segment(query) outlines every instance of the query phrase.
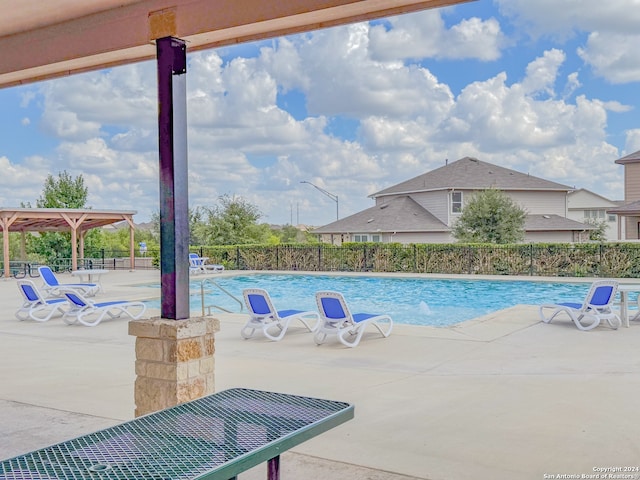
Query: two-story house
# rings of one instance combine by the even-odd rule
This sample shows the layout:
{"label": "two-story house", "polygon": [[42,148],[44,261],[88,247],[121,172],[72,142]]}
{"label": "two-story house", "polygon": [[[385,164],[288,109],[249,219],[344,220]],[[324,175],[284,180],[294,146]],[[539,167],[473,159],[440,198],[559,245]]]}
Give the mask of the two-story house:
{"label": "two-story house", "polygon": [[322,241],[337,244],[361,241],[411,243],[446,243],[455,241],[451,234],[451,228],[460,215],[466,202],[475,193],[492,187],[501,190],[526,211],[525,242],[579,242],[588,240],[589,232],[593,227],[582,222],[567,218],[568,208],[567,194],[574,188],[537,177],[481,161],[474,158],[466,157],[370,195],[375,202],[375,206],[316,229],[312,233],[319,235]]}
{"label": "two-story house", "polygon": [[583,188],[569,192],[568,197],[568,209],[567,218],[581,222],[590,223],[596,225],[601,224],[605,225],[603,241],[614,242],[618,240],[618,216],[607,212],[620,206],[622,202],[610,200],[600,195]]}
{"label": "two-story house", "polygon": [[607,210],[607,214],[613,214],[619,216],[617,238],[620,240],[636,240],[640,239],[640,150],[614,161],[616,164],[624,165],[624,205]]}

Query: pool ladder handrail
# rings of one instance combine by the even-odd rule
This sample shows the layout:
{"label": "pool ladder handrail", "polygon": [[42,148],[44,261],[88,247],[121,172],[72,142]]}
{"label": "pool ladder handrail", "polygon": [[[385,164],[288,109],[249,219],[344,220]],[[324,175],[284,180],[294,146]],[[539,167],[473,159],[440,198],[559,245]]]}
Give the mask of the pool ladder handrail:
{"label": "pool ladder handrail", "polygon": [[[204,296],[205,284],[211,285],[217,288],[237,302],[240,306],[240,312],[242,312],[244,306],[243,302],[219,284],[215,280],[209,279],[204,279],[201,283],[200,287],[201,291],[201,300],[202,316],[205,317],[205,303]],[[237,313],[220,306],[216,305],[208,305],[207,307],[209,316],[211,313],[211,309],[216,308],[224,312],[229,313]]]}

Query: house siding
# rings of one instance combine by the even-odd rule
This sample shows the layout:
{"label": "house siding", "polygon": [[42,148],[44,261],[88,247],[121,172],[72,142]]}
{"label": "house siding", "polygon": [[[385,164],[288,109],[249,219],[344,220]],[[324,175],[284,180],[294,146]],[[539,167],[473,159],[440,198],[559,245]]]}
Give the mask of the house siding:
{"label": "house siding", "polygon": [[625,194],[625,202],[629,203],[640,200],[640,163],[627,163],[624,167],[624,174],[625,180],[624,184]]}
{"label": "house siding", "polygon": [[422,207],[433,215],[444,224],[449,225],[449,191],[441,190],[442,191],[422,192],[412,193],[411,198]]}
{"label": "house siding", "polygon": [[506,194],[516,203],[526,210],[527,214],[553,214],[565,217],[567,213],[567,206],[566,202],[567,192],[543,191],[507,191]]}
{"label": "house siding", "polygon": [[567,231],[560,231],[556,232],[526,232],[524,243],[571,243],[577,241],[574,237],[573,232]]}
{"label": "house siding", "polygon": [[607,225],[605,232],[605,241],[615,241],[619,240],[618,235],[618,216],[612,215],[615,220],[610,221],[606,210],[617,207],[616,203],[585,190],[579,190],[568,195],[568,209],[567,218],[584,223],[587,218],[584,211],[604,211],[604,216],[596,220],[604,220]]}
{"label": "house siding", "polygon": [[436,232],[432,233],[418,232],[413,233],[399,233],[393,236],[389,241],[398,243],[407,244],[416,243],[414,244],[433,243],[451,243],[453,240],[452,236],[446,232]]}

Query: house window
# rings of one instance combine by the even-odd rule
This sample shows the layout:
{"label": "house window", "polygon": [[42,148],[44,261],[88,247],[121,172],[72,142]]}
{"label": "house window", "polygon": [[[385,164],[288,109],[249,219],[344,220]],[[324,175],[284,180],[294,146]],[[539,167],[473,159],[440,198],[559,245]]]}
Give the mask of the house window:
{"label": "house window", "polygon": [[368,235],[364,234],[357,234],[353,236],[353,241],[356,242],[367,242],[368,240]]}
{"label": "house window", "polygon": [[616,221],[616,217],[618,216],[614,215],[608,215],[608,221],[610,222],[614,222]]}
{"label": "house window", "polygon": [[371,241],[373,242],[377,242],[377,243],[381,242],[381,236],[379,235],[372,235],[372,237]]}
{"label": "house window", "polygon": [[454,213],[461,213],[462,211],[462,192],[452,192],[451,195],[451,212]]}
{"label": "house window", "polygon": [[605,210],[585,210],[584,213],[584,219],[604,220],[605,216]]}

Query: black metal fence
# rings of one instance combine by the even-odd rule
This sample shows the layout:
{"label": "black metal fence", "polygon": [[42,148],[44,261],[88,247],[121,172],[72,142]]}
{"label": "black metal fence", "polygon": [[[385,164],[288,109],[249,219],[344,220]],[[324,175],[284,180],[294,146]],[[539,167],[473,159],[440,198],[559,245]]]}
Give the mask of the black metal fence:
{"label": "black metal fence", "polygon": [[[506,275],[636,278],[640,277],[640,243],[536,244],[506,245],[414,244],[410,245],[367,243],[349,244],[336,247],[328,244],[259,246],[253,245],[192,247],[191,251],[209,259],[209,263],[221,263],[228,269],[243,270],[328,271],[361,272],[392,272],[452,274]],[[82,268],[131,269],[129,251],[122,251],[101,249],[93,252],[86,251],[85,258],[79,259],[78,266]],[[154,269],[159,267],[159,250],[149,250],[144,256],[137,254],[134,261],[134,269]],[[11,261],[12,274],[20,276],[37,275],[37,263]],[[71,258],[58,258],[47,263],[58,271],[71,270]]]}
{"label": "black metal fence", "polygon": [[304,245],[201,247],[191,250],[209,258],[211,263],[223,263],[227,268],[258,270],[341,271],[354,272],[399,272],[449,274],[508,275],[633,278],[640,277],[640,244],[632,243],[598,244],[553,244],[493,245],[423,244],[408,245],[364,243],[335,246],[324,244]]}

